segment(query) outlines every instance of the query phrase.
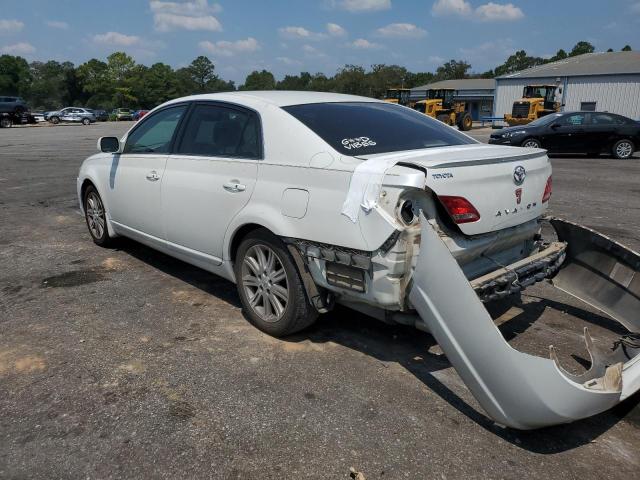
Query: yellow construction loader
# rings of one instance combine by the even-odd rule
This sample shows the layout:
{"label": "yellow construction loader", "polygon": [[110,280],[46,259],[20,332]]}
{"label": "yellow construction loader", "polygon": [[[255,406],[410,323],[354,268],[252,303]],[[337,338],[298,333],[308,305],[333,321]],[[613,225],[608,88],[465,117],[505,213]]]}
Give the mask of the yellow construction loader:
{"label": "yellow construction loader", "polygon": [[524,87],[522,98],[513,103],[512,113],[503,115],[505,122],[511,126],[524,125],[543,116],[560,111],[560,103],[555,100],[557,85],[529,85]]}
{"label": "yellow construction loader", "polygon": [[439,120],[451,126],[457,125],[460,131],[469,131],[472,127],[472,118],[470,114],[466,109],[466,102],[455,100],[455,95],[456,91],[453,89],[431,89],[427,91],[427,98],[416,102],[413,108],[431,117]]}
{"label": "yellow construction loader", "polygon": [[406,88],[391,88],[387,90],[384,99],[387,102],[399,104],[405,106],[409,106],[410,102],[410,89]]}

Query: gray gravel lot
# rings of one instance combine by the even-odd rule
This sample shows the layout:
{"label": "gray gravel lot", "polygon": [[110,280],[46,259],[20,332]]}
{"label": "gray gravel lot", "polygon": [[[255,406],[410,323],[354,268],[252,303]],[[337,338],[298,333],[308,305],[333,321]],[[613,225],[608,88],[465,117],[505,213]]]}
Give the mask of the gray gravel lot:
{"label": "gray gravel lot", "polygon": [[[312,329],[287,340],[273,339],[252,328],[243,317],[233,284],[128,240],[115,249],[103,250],[91,242],[75,198],[75,179],[80,162],[95,150],[97,136],[122,134],[131,123],[0,129],[0,478],[236,478],[241,479],[348,478],[351,465],[371,478],[638,478],[640,470],[640,397],[636,395],[611,411],[575,424],[532,432],[519,432],[495,426],[484,414],[430,336],[410,328],[388,326],[341,308],[323,317]],[[554,157],[553,213],[597,228],[640,250],[640,158],[636,158],[625,162],[608,158]],[[508,341],[521,350],[546,356],[551,342],[560,349],[562,361],[577,372],[587,354],[579,338],[585,324],[596,338],[614,338],[605,328],[620,332],[608,318],[544,285],[537,285],[519,300],[494,306],[491,311]],[[489,128],[471,132],[476,138],[487,139]]]}

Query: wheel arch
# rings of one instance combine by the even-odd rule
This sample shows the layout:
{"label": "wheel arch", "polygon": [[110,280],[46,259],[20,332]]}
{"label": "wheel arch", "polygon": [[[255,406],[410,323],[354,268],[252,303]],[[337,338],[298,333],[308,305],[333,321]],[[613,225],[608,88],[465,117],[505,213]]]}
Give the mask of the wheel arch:
{"label": "wheel arch", "polygon": [[258,223],[247,223],[242,225],[235,229],[230,238],[228,252],[231,263],[234,263],[237,252],[241,242],[250,233],[260,229],[265,229],[271,232],[271,230]]}
{"label": "wheel arch", "polygon": [[90,175],[85,175],[81,176],[78,182],[77,192],[78,196],[80,210],[83,216],[85,215],[84,206],[84,198],[86,191],[89,186],[93,186],[99,194],[106,211],[106,220],[108,231],[110,236],[115,237],[119,235],[115,230],[111,222],[109,205],[108,200],[103,193],[99,183]]}

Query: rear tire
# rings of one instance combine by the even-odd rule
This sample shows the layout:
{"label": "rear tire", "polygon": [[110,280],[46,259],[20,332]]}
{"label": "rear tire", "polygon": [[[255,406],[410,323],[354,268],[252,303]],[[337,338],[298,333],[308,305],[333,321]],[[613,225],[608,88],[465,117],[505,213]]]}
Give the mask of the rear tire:
{"label": "rear tire", "polygon": [[627,139],[623,139],[616,142],[612,148],[612,152],[615,158],[620,159],[627,159],[633,156],[634,150],[635,152],[635,147],[632,141]]}
{"label": "rear tire", "polygon": [[106,219],[106,210],[103,202],[96,188],[91,184],[85,191],[83,199],[83,204],[85,215],[85,220],[91,236],[94,242],[101,247],[107,247],[114,243],[114,239],[109,234]]}
{"label": "rear tire", "polygon": [[527,139],[526,139],[522,142],[521,147],[528,148],[541,148],[541,142],[538,140],[534,138],[529,138]]}
{"label": "rear tire", "polygon": [[11,127],[13,123],[10,117],[2,117],[0,120],[0,127],[5,128],[9,128]]}
{"label": "rear tire", "polygon": [[303,330],[315,322],[319,313],[309,302],[299,273],[285,245],[281,240],[266,229],[259,229],[248,234],[239,245],[234,267],[238,291],[244,311],[250,322],[259,329],[272,336],[281,337]]}
{"label": "rear tire", "polygon": [[467,131],[471,130],[473,123],[473,121],[471,116],[468,112],[464,112],[466,113],[463,113],[459,121],[458,126],[459,130],[463,131]]}

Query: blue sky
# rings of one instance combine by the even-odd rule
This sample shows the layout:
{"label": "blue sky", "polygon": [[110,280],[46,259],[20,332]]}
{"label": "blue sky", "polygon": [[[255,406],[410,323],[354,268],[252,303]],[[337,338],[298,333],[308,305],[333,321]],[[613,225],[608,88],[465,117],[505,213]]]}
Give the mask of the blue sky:
{"label": "blue sky", "polygon": [[179,68],[203,53],[212,59],[220,76],[241,83],[250,70],[266,68],[280,78],[285,74],[303,71],[333,73],[346,63],[368,66],[375,63],[400,64],[414,71],[431,71],[448,58],[465,59],[471,63],[474,71],[483,71],[502,63],[508,55],[521,48],[536,56],[551,56],[559,48],[570,49],[578,40],[589,40],[599,50],[620,49],[627,43],[640,50],[640,0],[287,0],[0,0],[0,53],[20,54],[29,60],[69,60],[77,64],[94,57],[103,59],[112,51],[125,51],[146,65],[161,61]]}

